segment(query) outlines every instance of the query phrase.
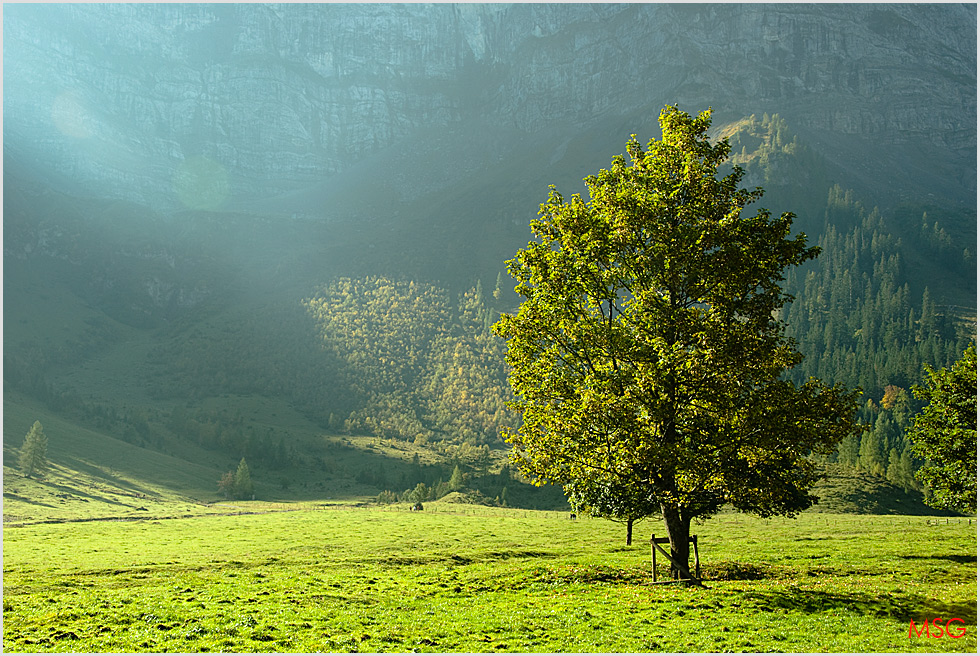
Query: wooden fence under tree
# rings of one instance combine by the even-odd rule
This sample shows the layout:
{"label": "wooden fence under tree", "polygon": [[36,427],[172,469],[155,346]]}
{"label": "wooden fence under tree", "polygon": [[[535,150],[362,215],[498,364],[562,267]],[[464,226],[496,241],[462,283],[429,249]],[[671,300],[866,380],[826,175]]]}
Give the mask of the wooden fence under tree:
{"label": "wooden fence under tree", "polygon": [[[652,551],[652,574],[654,583],[667,583],[677,581],[701,582],[701,575],[697,536],[693,535],[689,537],[689,542],[693,544],[695,560],[695,573],[693,576],[687,566],[675,560],[670,553],[664,550],[660,545],[663,544],[669,544],[669,538],[665,537],[658,538],[653,533],[651,537]],[[668,562],[673,564],[675,570],[687,576],[687,579],[669,579],[665,581],[657,581],[657,553],[658,551],[668,559]]]}

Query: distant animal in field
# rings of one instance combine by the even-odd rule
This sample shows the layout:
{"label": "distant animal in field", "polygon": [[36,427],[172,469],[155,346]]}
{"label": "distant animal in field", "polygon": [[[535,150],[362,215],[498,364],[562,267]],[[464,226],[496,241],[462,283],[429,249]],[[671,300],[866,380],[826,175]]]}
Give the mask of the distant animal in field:
{"label": "distant animal in field", "polygon": [[424,509],[423,504],[420,502],[416,502],[411,508],[412,511],[423,511]]}

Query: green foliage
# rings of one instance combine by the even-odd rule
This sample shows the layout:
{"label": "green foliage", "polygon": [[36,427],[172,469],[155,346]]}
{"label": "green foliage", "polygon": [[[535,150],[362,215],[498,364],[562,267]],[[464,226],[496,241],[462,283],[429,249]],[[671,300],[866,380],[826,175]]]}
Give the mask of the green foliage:
{"label": "green foliage", "polygon": [[254,489],[249,468],[244,458],[242,458],[239,464],[234,477],[234,486],[236,494],[236,498],[243,499],[253,498],[254,494]]}
{"label": "green foliage", "polygon": [[424,483],[419,482],[409,496],[409,500],[415,503],[420,503],[424,501],[428,501],[430,499],[431,491],[429,487]]}
{"label": "green foliage", "polygon": [[495,314],[484,297],[480,282],[452,303],[446,290],[431,285],[373,277],[357,280],[342,278],[322,288],[305,303],[315,322],[325,350],[338,365],[332,384],[323,390],[343,390],[350,397],[346,405],[338,407],[335,391],[322,399],[324,406],[345,414],[344,430],[412,441],[481,444],[499,444],[499,427],[514,418],[505,407],[507,397],[502,346],[487,330]]}
{"label": "green foliage", "polygon": [[909,434],[915,453],[928,461],[916,474],[916,478],[929,486],[931,493],[930,504],[939,507],[975,512],[977,505],[977,370],[976,347],[973,343],[965,351],[962,357],[948,369],[935,370],[926,365],[924,371],[926,377],[925,386],[914,386],[913,392],[917,398],[927,401],[927,406],[914,420]]}
{"label": "green foliage", "polygon": [[464,476],[458,464],[456,465],[448,482],[449,491],[458,491],[462,489],[464,484]]}
{"label": "green foliage", "polygon": [[48,468],[47,453],[48,440],[39,421],[35,421],[25,437],[19,456],[18,463],[23,474],[28,478],[43,477]]}
{"label": "green foliage", "polygon": [[[336,461],[337,452],[308,448],[323,431],[381,434],[426,445],[449,462],[449,447],[501,446],[497,429],[520,421],[507,407],[502,343],[483,332],[501,309],[512,309],[519,300],[496,272],[500,264],[481,266],[466,256],[444,266],[404,251],[411,268],[386,267],[384,271],[409,271],[416,281],[434,280],[438,270],[453,271],[441,283],[415,284],[394,275],[381,279],[362,276],[379,272],[348,248],[362,234],[340,239],[335,225],[324,242],[320,227],[305,221],[273,221],[253,216],[201,214],[168,222],[139,206],[51,195],[13,197],[5,208],[4,235],[16,252],[31,255],[4,260],[5,300],[11,319],[4,324],[4,387],[41,402],[21,422],[29,426],[36,416],[46,416],[53,452],[103,465],[126,453],[126,472],[144,471],[143,462],[169,462],[146,480],[180,480],[177,488],[208,498],[220,473],[200,464],[246,457],[259,483],[290,479],[290,497],[344,489],[354,475],[365,486],[409,491],[420,480],[435,489],[450,477],[452,463],[413,478],[396,466],[382,467],[352,448],[350,461]],[[798,208],[794,229],[805,230],[823,248],[823,256],[789,271],[784,289],[798,299],[781,314],[806,359],[788,375],[798,385],[812,376],[863,386],[871,402],[860,411],[877,443],[868,442],[861,460],[862,436],[845,438],[837,455],[815,458],[850,465],[863,475],[875,470],[903,489],[921,489],[911,474],[925,462],[913,453],[905,435],[912,415],[924,405],[914,398],[901,413],[886,398],[889,388],[906,390],[919,381],[923,365],[948,368],[962,352],[975,328],[976,268],[976,208],[950,208],[940,196],[927,205],[918,200],[870,212],[858,201],[869,193],[832,188],[827,167],[779,115],[751,116],[721,129],[732,145],[729,161],[746,168],[744,180],[764,185],[771,205]],[[473,458],[463,469],[491,500],[507,489],[508,502],[556,507],[563,502],[559,491],[491,480]],[[462,193],[474,213],[448,250],[472,253],[475,233],[481,258],[499,263],[499,237],[484,240],[485,212],[472,199],[489,188],[481,177]],[[370,309],[372,324],[390,335],[346,335],[344,311]],[[309,302],[345,288],[345,279],[356,287],[357,300],[327,308],[322,320]],[[419,315],[435,339],[419,338],[411,315],[384,306],[411,302],[422,296]],[[261,426],[250,409],[273,399],[303,426],[293,431],[282,411],[267,413]],[[9,484],[23,487],[26,496],[47,494],[46,487],[15,475]],[[115,446],[81,450],[79,436],[96,433]],[[401,361],[420,364],[425,372],[413,378],[392,376]],[[94,499],[82,507],[88,517],[113,506]],[[511,187],[505,200],[515,216],[523,210]],[[484,275],[481,285],[457,283],[477,270]],[[46,478],[74,488],[58,468]],[[14,433],[7,443],[16,455],[24,434]],[[56,498],[46,511],[56,514],[65,509]]]}
{"label": "green foliage", "polygon": [[[844,438],[836,456],[836,462],[886,477],[888,481],[907,490],[920,489],[913,475],[924,461],[914,453],[905,435],[914,412],[921,407],[906,391],[917,380],[923,365],[946,366],[966,347],[967,331],[956,328],[957,316],[951,305],[937,305],[929,287],[918,284],[922,254],[942,258],[927,242],[898,238],[877,208],[868,212],[852,193],[833,186],[827,197],[823,231],[818,242],[825,256],[788,273],[786,289],[798,299],[782,311],[789,335],[794,338],[807,358],[789,377],[798,383],[810,376],[837,380],[862,388],[869,398],[859,417],[871,429],[859,438]],[[916,255],[915,265],[908,264],[911,255]],[[896,221],[907,221],[900,212]],[[870,399],[880,399],[878,406]]]}
{"label": "green foliage", "polygon": [[855,427],[856,394],[812,380],[797,387],[779,377],[802,359],[772,315],[790,298],[780,290],[784,270],[816,256],[802,235],[787,239],[794,215],[787,213],[775,220],[764,208],[751,217],[740,216],[743,209],[760,198],[763,190],[738,189],[743,172],[737,167],[721,180],[715,175],[730,153],[728,143],[709,144],[710,110],[694,118],[670,106],[661,113],[662,140],[651,140],[645,153],[634,138],[626,145],[632,162],[618,155],[610,168],[586,179],[590,200],[575,195],[567,202],[554,187],[531,228],[536,238],[507,265],[524,300],[517,315],[504,314],[494,329],[508,340],[507,362],[523,425],[507,432],[515,463],[532,479],[574,487],[579,504],[605,506],[605,491],[642,487],[630,499],[656,498],[666,522],[674,555],[686,563],[689,521],[714,514],[724,503],[762,515],[798,513],[814,501],[805,491],[817,479],[809,453],[830,453]]}
{"label": "green foliage", "polygon": [[574,480],[565,484],[571,506],[577,513],[586,513],[595,517],[601,517],[626,524],[627,528],[626,542],[627,546],[632,545],[632,536],[634,523],[647,517],[660,516],[662,510],[660,502],[653,489],[617,478],[607,477],[595,477],[590,479]]}
{"label": "green foliage", "polygon": [[254,487],[249,468],[244,458],[242,458],[235,472],[226,472],[218,483],[218,490],[227,498],[241,500],[252,499],[254,496]]}
{"label": "green foliage", "polygon": [[796,340],[808,361],[793,374],[793,381],[802,382],[807,375],[842,381],[848,385],[861,387],[871,399],[883,398],[888,385],[908,389],[917,380],[923,363],[943,366],[953,361],[966,345],[966,337],[957,330],[951,308],[937,306],[926,286],[917,296],[908,281],[910,276],[901,247],[901,240],[888,230],[884,218],[877,209],[867,212],[851,193],[835,187],[828,194],[824,231],[818,242],[825,257],[788,274],[786,288],[797,300],[782,311],[781,317],[787,322],[787,333]]}

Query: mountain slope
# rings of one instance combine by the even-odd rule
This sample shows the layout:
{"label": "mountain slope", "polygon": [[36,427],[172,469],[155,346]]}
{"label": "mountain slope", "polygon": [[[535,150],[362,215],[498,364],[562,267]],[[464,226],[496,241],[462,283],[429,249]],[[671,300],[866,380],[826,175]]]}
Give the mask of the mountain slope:
{"label": "mountain slope", "polygon": [[[676,101],[691,112],[712,105],[723,122],[754,113],[780,113],[851,182],[847,187],[878,192],[873,202],[930,192],[955,204],[975,201],[976,95],[976,6],[968,5],[627,4],[459,5],[194,5],[10,5],[4,12],[4,154],[23,170],[95,195],[136,200],[168,213],[188,206],[242,210],[252,203],[312,188],[386,148],[402,149],[424,161],[442,151],[440,141],[423,136],[480,129],[481,143],[467,163],[454,156],[432,176],[416,166],[404,178],[397,167],[383,170],[396,188],[449,189],[474,170],[494,163],[494,151],[562,126],[566,137],[599,132],[602,152],[621,147],[630,132],[654,132],[659,107]],[[285,202],[274,209],[279,217],[301,211]],[[358,199],[370,203],[373,184]]]}

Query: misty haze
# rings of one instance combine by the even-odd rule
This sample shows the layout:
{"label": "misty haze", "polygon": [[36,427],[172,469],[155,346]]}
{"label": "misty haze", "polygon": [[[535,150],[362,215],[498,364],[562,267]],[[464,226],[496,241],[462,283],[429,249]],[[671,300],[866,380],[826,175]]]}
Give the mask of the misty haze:
{"label": "misty haze", "polygon": [[3,649],[9,652],[467,652],[976,651],[977,10],[970,4],[6,4],[3,8]]}

